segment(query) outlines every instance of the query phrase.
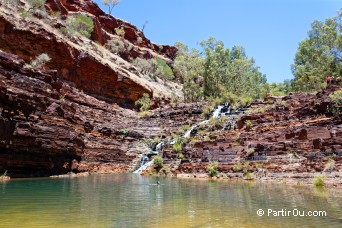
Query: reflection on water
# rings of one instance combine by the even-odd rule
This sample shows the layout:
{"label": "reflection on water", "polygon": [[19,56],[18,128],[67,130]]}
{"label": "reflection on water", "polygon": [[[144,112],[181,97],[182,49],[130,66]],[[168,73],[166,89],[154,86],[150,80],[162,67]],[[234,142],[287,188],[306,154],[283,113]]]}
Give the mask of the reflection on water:
{"label": "reflection on water", "polygon": [[[0,183],[0,227],[164,227],[254,227],[258,226],[263,227],[342,227],[342,197],[341,192],[328,192],[323,189],[319,189],[255,183],[223,182],[217,182],[193,180],[165,179],[160,179],[161,185],[157,185],[157,177],[151,178],[133,174],[123,175],[104,175],[84,177],[72,179],[49,179],[14,181],[6,183]],[[291,210],[295,208],[305,211],[327,211],[327,217],[277,217],[257,216],[256,210],[269,208],[276,210]]]}

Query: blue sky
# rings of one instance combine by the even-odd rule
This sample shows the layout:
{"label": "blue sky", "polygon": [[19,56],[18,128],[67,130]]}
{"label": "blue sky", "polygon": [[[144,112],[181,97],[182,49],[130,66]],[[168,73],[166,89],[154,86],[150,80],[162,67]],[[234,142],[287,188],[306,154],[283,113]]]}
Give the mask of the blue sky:
{"label": "blue sky", "polygon": [[[262,73],[266,74],[268,82],[281,82],[285,79],[293,78],[290,68],[299,42],[307,37],[307,32],[310,28],[311,23],[315,20],[324,20],[329,17],[333,17],[342,6],[342,0],[121,0],[120,4],[115,7],[112,13],[115,17],[125,20],[141,28],[145,21],[149,21],[144,31],[146,35],[153,43],[173,45],[177,40],[191,47],[200,48],[198,43],[202,40],[212,37],[224,41],[225,45],[230,48],[234,45],[240,45],[245,46],[248,57],[254,57]],[[102,0],[94,0],[99,4]]]}

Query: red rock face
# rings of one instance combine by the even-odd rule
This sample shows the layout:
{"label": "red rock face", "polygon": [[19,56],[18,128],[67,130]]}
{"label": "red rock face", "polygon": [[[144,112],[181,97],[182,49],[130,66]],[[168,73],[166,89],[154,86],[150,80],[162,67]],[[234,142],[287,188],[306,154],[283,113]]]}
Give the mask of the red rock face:
{"label": "red rock face", "polygon": [[[125,53],[126,59],[133,55],[137,57],[163,55],[167,58],[175,53],[177,49],[165,47],[162,51],[143,36],[141,32],[132,25],[105,14],[92,1],[70,1],[48,0],[47,9],[58,11],[63,15],[73,14],[81,12],[86,13],[94,19],[95,27],[89,44],[80,38],[74,38],[68,41],[55,30],[63,26],[50,20],[51,25],[43,24],[35,17],[27,19],[18,16],[15,11],[0,7],[0,149],[0,173],[6,170],[11,177],[45,176],[70,172],[80,172],[85,171],[105,173],[132,171],[141,157],[148,149],[143,139],[158,134],[162,131],[156,123],[147,123],[132,111],[121,108],[132,108],[135,101],[145,93],[153,95],[153,90],[138,80],[140,76],[132,65],[118,58],[105,59],[100,48],[94,48],[94,42],[106,43],[116,27],[123,26],[126,32],[126,39],[135,44],[137,37],[143,37],[143,42],[132,49],[131,53]],[[39,70],[26,65],[42,53],[47,53],[52,60]]]}
{"label": "red rock face", "polygon": [[[182,152],[184,156],[180,165],[171,171],[178,173],[207,173],[207,167],[210,162],[219,161],[219,171],[235,176],[234,172],[241,173],[244,169],[257,174],[259,169],[265,169],[269,173],[312,173],[324,171],[328,172],[335,171],[340,172],[342,168],[342,121],[341,116],[333,116],[329,111],[332,104],[327,96],[339,87],[331,87],[315,95],[301,93],[256,103],[250,108],[252,112],[259,109],[264,111],[241,115],[237,123],[237,129],[230,131],[211,131],[206,129],[209,139],[197,136],[193,137],[194,144],[186,143]],[[171,147],[166,147],[164,151],[164,159],[167,164],[174,164],[178,157],[177,152],[173,151]],[[332,161],[330,159],[334,160],[334,166],[329,170],[327,164]],[[251,129],[246,127],[246,120],[251,121]],[[238,163],[247,166],[240,169],[236,168]]]}
{"label": "red rock face", "polygon": [[[107,42],[109,38],[108,34],[115,34],[115,28],[122,28],[125,32],[124,38],[129,41],[133,44],[147,49],[157,53],[163,55],[172,60],[176,57],[177,49],[176,47],[165,45],[157,45],[148,40],[144,35],[138,28],[131,24],[119,19],[105,13],[99,8],[97,4],[90,0],[85,0],[81,1],[77,0],[47,0],[47,8],[48,8],[54,11],[59,11],[62,15],[66,15],[75,12],[85,12],[89,15],[93,17],[95,22],[95,27],[94,32],[92,35],[92,40],[97,41],[103,45]],[[139,37],[143,42],[137,42]]]}
{"label": "red rock face", "polygon": [[[45,71],[41,72],[23,68],[25,62],[16,56],[2,52],[0,52],[0,168],[7,170],[12,177],[29,176],[44,176],[72,171],[123,172],[133,169],[139,155],[145,151],[146,147],[140,140],[144,136],[132,130],[132,126],[137,126],[138,119],[132,111],[124,110],[118,106],[109,104],[87,95],[83,92],[69,85],[58,77],[58,71]],[[130,129],[127,133],[123,134],[119,131],[124,128]]]}

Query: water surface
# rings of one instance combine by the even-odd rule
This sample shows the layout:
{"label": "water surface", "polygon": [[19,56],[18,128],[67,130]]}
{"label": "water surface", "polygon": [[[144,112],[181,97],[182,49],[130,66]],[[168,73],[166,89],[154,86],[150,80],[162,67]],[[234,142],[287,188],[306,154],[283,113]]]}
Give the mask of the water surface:
{"label": "water surface", "polygon": [[[135,174],[124,174],[120,175],[102,175],[76,178],[72,179],[42,179],[18,180],[0,184],[0,227],[140,227],[162,228],[193,227],[318,227],[342,227],[342,191],[330,192],[321,189],[287,186],[276,184],[207,181],[150,177],[145,177]],[[267,215],[267,209],[279,210],[283,209],[291,210],[296,208],[301,211],[326,211],[327,216],[321,217],[277,217],[265,215],[261,217],[256,214],[258,209],[264,209]],[[158,179],[162,185],[156,185]]]}

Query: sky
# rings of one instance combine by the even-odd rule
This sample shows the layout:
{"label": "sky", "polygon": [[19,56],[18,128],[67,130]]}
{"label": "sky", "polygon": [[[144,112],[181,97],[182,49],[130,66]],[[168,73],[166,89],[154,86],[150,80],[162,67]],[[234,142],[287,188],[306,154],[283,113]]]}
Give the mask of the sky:
{"label": "sky", "polygon": [[[254,57],[262,73],[266,74],[268,82],[281,82],[287,79],[292,79],[291,67],[299,42],[305,39],[313,21],[318,20],[324,21],[326,18],[336,16],[338,10],[342,8],[342,0],[122,0],[113,10],[111,15],[129,22],[141,29],[145,21],[149,21],[143,33],[154,43],[172,45],[176,42],[181,42],[192,48],[200,49],[199,42],[208,38],[213,37],[224,42],[226,47],[230,48],[235,45],[241,45],[245,47],[248,57]],[[95,0],[107,13],[107,8],[101,4],[102,0]]]}

